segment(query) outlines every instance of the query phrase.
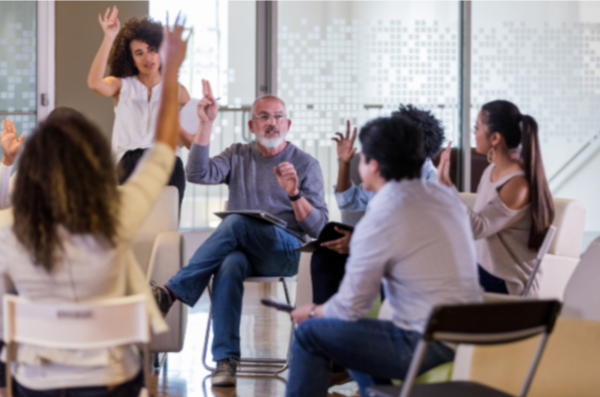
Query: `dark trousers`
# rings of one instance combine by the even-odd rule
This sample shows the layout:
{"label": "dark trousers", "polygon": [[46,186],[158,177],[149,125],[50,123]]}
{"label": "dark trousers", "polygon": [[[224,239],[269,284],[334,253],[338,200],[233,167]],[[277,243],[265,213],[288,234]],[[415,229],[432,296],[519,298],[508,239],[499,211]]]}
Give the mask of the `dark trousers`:
{"label": "dark trousers", "polygon": [[345,265],[349,255],[343,255],[326,248],[318,248],[313,254],[311,260],[311,273],[313,296],[313,303],[318,304],[323,304],[337,292],[341,281],[345,273]]}
{"label": "dark trousers", "polygon": [[133,379],[120,385],[108,387],[88,387],[61,389],[43,390],[32,390],[24,387],[13,381],[14,387],[14,396],[17,397],[137,397],[144,386],[144,380],[143,371],[139,371],[141,372]]}
{"label": "dark trousers", "polygon": [[[122,157],[117,167],[118,178],[119,184],[123,184],[134,171],[139,161],[147,149],[135,149],[137,150],[127,151]],[[170,186],[174,186],[178,189],[179,195],[179,208],[181,211],[181,206],[184,195],[186,184],[186,177],[182,161],[178,156],[175,165],[169,181],[167,185]]]}
{"label": "dark trousers", "polygon": [[509,294],[506,283],[505,281],[495,276],[488,272],[482,267],[479,264],[478,267],[479,281],[485,292],[497,293],[504,294]]}

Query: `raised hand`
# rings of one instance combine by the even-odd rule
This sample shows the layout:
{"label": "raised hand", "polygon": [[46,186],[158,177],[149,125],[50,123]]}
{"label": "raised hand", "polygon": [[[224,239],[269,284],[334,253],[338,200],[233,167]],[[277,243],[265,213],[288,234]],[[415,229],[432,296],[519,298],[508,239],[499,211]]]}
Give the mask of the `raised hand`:
{"label": "raised hand", "polygon": [[197,109],[197,113],[200,120],[201,124],[212,123],[216,119],[218,112],[218,105],[216,100],[213,95],[212,90],[210,83],[206,80],[202,80],[203,90],[203,98],[198,102]]}
{"label": "raised hand", "polygon": [[116,6],[113,6],[112,13],[109,6],[106,11],[104,17],[100,13],[98,16],[99,22],[101,26],[106,37],[112,40],[115,39],[120,30],[120,22],[118,19],[118,10]]}
{"label": "raised hand", "polygon": [[352,136],[350,132],[351,128],[350,120],[347,120],[347,127],[345,137],[341,132],[336,132],[336,137],[331,139],[337,143],[337,151],[338,157],[341,162],[350,163],[354,155],[358,148],[354,148],[354,144],[357,136],[357,129],[355,126],[352,133]]}
{"label": "raised hand", "polygon": [[298,186],[298,177],[295,168],[292,163],[286,162],[282,162],[278,167],[274,167],[274,171],[276,175],[278,181],[281,187],[287,191],[288,195],[292,197],[298,195],[299,191]]}
{"label": "raised hand", "polygon": [[7,166],[11,166],[14,162],[22,147],[25,137],[25,133],[21,134],[21,137],[18,137],[14,122],[8,118],[2,121],[2,132],[0,132],[0,138],[3,155],[2,163]]}
{"label": "raised hand", "polygon": [[159,51],[161,58],[161,60],[164,64],[178,69],[181,65],[186,55],[188,40],[183,40],[182,35],[185,28],[185,17],[180,25],[180,12],[177,16],[172,29],[169,26],[168,13],[167,16],[167,20],[163,35],[163,39]]}
{"label": "raised hand", "polygon": [[450,168],[451,160],[450,162],[451,146],[452,142],[451,140],[440,156],[440,160],[437,168],[438,172],[438,177],[439,183],[448,186],[452,186],[453,184],[450,177]]}

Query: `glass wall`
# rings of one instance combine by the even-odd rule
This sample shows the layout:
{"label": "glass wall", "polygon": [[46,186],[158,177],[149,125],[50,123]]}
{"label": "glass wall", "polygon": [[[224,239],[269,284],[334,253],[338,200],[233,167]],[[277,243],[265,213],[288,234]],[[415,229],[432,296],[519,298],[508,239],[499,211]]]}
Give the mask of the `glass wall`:
{"label": "glass wall", "polygon": [[0,121],[8,117],[15,121],[18,132],[29,132],[36,126],[37,92],[36,79],[37,71],[36,67],[37,7],[36,2],[23,2],[11,1],[9,2],[0,2]]}
{"label": "glass wall", "polygon": [[593,235],[600,233],[600,184],[595,183],[600,165],[598,134],[600,127],[600,18],[600,4],[594,2],[572,1],[561,2],[474,2],[472,20],[473,47],[472,60],[472,110],[473,122],[482,104],[495,99],[507,99],[517,104],[523,113],[533,116],[539,123],[542,153],[553,196],[582,200],[587,208],[586,230]]}
{"label": "glass wall", "polygon": [[278,3],[278,93],[287,103],[289,117],[294,120],[288,139],[319,160],[324,174],[330,219],[339,220],[340,214],[333,196],[333,187],[337,179],[338,164],[335,143],[330,140],[336,131],[345,131],[345,120],[349,120],[360,128],[366,121],[380,115],[388,115],[401,104],[412,104],[431,111],[443,121],[448,139],[458,142],[459,36],[459,2],[318,2],[286,1]]}
{"label": "glass wall", "polygon": [[[234,143],[250,139],[246,124],[248,119],[248,109],[254,98],[255,92],[255,67],[256,3],[252,1],[239,1],[215,0],[202,2],[202,12],[196,12],[195,3],[187,0],[150,0],[150,15],[155,19],[164,22],[168,10],[171,22],[181,9],[187,18],[186,26],[193,29],[188,48],[187,55],[180,72],[180,81],[189,91],[192,98],[203,98],[201,80],[206,79],[211,82],[213,92],[218,99],[220,110],[211,139],[210,155],[215,156]],[[228,189],[226,185],[204,186],[187,183],[182,209],[180,227],[184,229],[199,229],[218,226],[219,219],[212,214],[216,211],[223,210],[228,196]],[[182,161],[187,162],[188,150],[182,149]]]}

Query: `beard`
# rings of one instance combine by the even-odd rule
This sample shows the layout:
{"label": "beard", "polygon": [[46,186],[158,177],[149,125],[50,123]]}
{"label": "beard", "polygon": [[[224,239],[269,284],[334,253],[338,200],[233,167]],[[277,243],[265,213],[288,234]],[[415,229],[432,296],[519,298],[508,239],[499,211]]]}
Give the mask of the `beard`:
{"label": "beard", "polygon": [[281,131],[277,131],[279,135],[275,137],[271,138],[267,138],[264,134],[273,132],[273,130],[268,130],[270,131],[265,131],[265,133],[260,134],[262,135],[257,134],[257,140],[259,144],[266,148],[275,148],[277,147],[283,143],[285,139],[285,134],[282,134]]}

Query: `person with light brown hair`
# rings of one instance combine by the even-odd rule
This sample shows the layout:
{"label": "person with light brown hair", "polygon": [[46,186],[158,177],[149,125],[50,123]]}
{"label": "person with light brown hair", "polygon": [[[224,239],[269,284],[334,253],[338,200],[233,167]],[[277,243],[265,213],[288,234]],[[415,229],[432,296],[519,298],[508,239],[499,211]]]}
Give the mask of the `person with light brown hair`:
{"label": "person with light brown hair", "polygon": [[[486,292],[521,295],[532,272],[537,253],[554,218],[554,205],[545,174],[538,135],[538,124],[532,116],[522,114],[517,106],[507,100],[496,100],[483,105],[478,115],[474,133],[477,153],[487,154],[490,164],[483,173],[477,191],[477,198],[473,209],[469,209],[473,232],[476,243],[480,282]],[[438,171],[441,183],[452,186],[449,174],[450,164],[450,145],[441,156]],[[536,295],[539,288],[539,276],[543,273],[539,271],[532,285],[532,294]]]}
{"label": "person with light brown hair", "polygon": [[[129,18],[122,28],[118,16],[118,10],[115,5],[112,10],[107,9],[104,16],[99,15],[99,21],[104,33],[104,38],[93,62],[88,77],[88,87],[101,96],[112,97],[115,108],[115,118],[112,136],[112,149],[116,160],[120,184],[127,180],[146,151],[153,145],[161,94],[164,85],[161,61],[158,51],[163,35],[163,25],[149,18]],[[185,189],[186,179],[182,161],[178,156],[168,185],[176,186],[179,192],[180,207]],[[187,89],[178,83],[177,102],[180,107],[186,104],[191,99]],[[191,135],[180,129],[179,145],[191,145]],[[105,77],[107,64],[110,75]]]}
{"label": "person with light brown hair", "polygon": [[[155,333],[166,332],[167,326],[155,303],[145,278],[130,249],[131,242],[160,195],[171,174],[175,160],[174,153],[179,134],[177,97],[178,93],[177,73],[185,56],[187,43],[181,37],[184,28],[176,23],[175,28],[165,31],[164,48],[164,86],[158,116],[154,144],[141,160],[133,176],[119,189],[110,145],[100,130],[84,116],[74,109],[62,108],[55,111],[28,137],[21,157],[13,195],[14,223],[0,229],[0,275],[10,279],[19,295],[33,301],[75,303],[120,297],[131,294],[146,294],[152,329]],[[59,395],[92,395],[100,397],[137,396],[144,383],[138,350],[132,346],[82,351],[38,348],[30,345],[20,345],[15,369],[16,395],[54,396]]]}

